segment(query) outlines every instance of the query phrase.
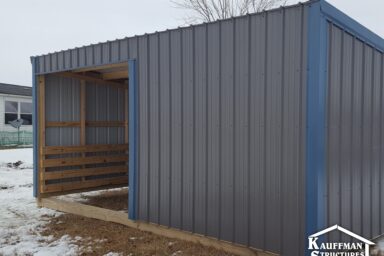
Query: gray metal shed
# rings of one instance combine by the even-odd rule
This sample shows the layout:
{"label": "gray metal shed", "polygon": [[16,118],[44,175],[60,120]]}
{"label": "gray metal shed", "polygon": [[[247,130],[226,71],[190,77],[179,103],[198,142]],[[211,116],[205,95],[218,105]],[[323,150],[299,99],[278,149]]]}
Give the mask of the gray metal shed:
{"label": "gray metal shed", "polygon": [[35,117],[35,196],[40,197],[115,186],[127,186],[129,177],[129,219],[153,223],[283,255],[304,255],[307,251],[307,236],[330,225],[338,224],[370,239],[384,233],[383,209],[383,129],[383,40],[326,2],[314,0],[306,3],[220,21],[137,36],[33,57]]}

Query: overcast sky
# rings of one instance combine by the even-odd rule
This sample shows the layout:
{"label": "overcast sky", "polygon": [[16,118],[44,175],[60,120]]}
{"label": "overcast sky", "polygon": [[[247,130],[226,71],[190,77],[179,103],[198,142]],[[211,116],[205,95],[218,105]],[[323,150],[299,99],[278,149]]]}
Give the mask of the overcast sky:
{"label": "overcast sky", "polygon": [[[29,57],[42,54],[80,46],[148,32],[153,32],[184,25],[182,18],[185,12],[173,7],[169,0],[40,0],[2,0],[0,6],[0,82],[31,86],[31,66]],[[328,1],[373,31],[384,37],[383,14],[384,0],[330,0]],[[298,1],[290,0],[290,4]]]}

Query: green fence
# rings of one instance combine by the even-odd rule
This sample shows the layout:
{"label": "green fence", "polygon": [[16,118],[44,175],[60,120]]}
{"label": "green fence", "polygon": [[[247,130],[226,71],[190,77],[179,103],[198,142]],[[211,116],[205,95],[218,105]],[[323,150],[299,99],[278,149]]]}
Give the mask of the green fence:
{"label": "green fence", "polygon": [[32,145],[33,143],[33,137],[32,132],[26,131],[21,131],[20,130],[19,135],[17,131],[15,132],[10,132],[0,131],[0,146],[22,145]]}

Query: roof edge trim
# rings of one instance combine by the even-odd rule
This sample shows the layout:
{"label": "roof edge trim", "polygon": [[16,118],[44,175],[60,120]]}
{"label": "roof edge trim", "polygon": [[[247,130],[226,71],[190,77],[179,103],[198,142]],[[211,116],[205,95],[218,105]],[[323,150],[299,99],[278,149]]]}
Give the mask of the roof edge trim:
{"label": "roof edge trim", "polygon": [[216,23],[244,17],[251,15],[251,16],[258,15],[265,15],[265,13],[269,13],[279,11],[279,10],[293,8],[304,5],[309,5],[323,1],[324,0],[308,0],[304,2],[299,2],[295,4],[282,6],[264,10],[260,12],[254,12],[243,15],[235,16],[223,19],[220,19],[209,22],[203,22],[199,23],[176,27],[168,29],[157,31],[151,32],[147,32],[142,34],[138,34],[131,36],[127,36],[123,38],[113,39],[115,40],[109,40],[102,42],[88,44],[76,47],[72,47],[67,49],[58,51],[45,53],[43,54],[30,56],[32,62],[32,58],[37,58],[68,51],[86,47],[102,44],[125,40],[127,39],[136,38],[148,35],[172,31],[194,27],[203,26],[207,24],[212,24]]}
{"label": "roof edge trim", "polygon": [[350,33],[358,38],[364,42],[384,53],[384,39],[357,21],[335,7],[329,3],[323,0],[321,0],[321,10],[328,20],[344,29],[346,31]]}

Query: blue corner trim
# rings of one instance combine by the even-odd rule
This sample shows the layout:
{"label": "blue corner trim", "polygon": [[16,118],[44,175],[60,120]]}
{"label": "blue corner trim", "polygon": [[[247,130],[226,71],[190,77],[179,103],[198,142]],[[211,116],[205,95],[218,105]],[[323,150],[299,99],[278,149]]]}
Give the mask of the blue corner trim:
{"label": "blue corner trim", "polygon": [[128,209],[129,219],[133,220],[137,219],[137,158],[137,140],[138,118],[137,101],[138,97],[137,92],[137,83],[136,64],[136,60],[128,60],[129,76],[129,194],[129,200],[128,198],[129,207]]}
{"label": "blue corner trim", "polygon": [[[325,17],[321,12],[321,7],[322,1],[310,5],[308,20],[308,56],[307,63],[308,67],[307,82],[307,107],[306,120],[307,124],[306,137],[306,234],[306,248],[308,248],[307,237],[312,234],[325,227],[326,223],[326,203],[325,199],[326,189],[326,177],[325,152],[326,130],[325,126],[326,116],[326,102],[327,60],[327,22]],[[310,251],[305,250],[308,256]]]}
{"label": "blue corner trim", "polygon": [[33,196],[36,197],[38,196],[38,165],[37,167],[38,161],[38,153],[37,155],[38,147],[38,140],[37,135],[38,131],[37,126],[38,128],[37,108],[38,110],[37,103],[38,105],[37,99],[38,91],[35,72],[37,67],[36,58],[32,58],[31,60],[32,64],[32,89],[33,111],[33,163]]}
{"label": "blue corner trim", "polygon": [[321,11],[326,17],[329,20],[335,24],[358,38],[368,44],[382,52],[384,52],[384,39],[359,23],[332,5],[325,1],[321,1]]}

